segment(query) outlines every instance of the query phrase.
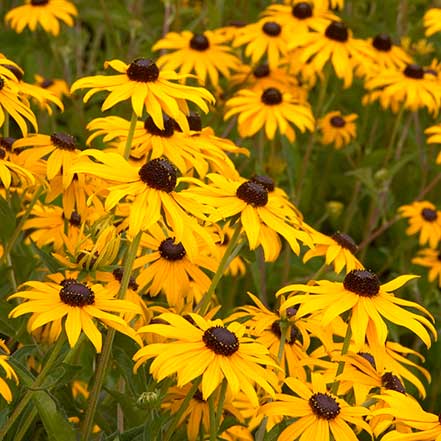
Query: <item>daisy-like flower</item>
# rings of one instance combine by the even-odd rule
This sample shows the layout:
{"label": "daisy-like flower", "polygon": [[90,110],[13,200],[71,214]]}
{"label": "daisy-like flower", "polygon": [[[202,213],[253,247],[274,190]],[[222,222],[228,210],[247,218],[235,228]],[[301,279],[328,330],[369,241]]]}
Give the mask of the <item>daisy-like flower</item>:
{"label": "daisy-like flower", "polygon": [[50,78],[44,77],[37,74],[34,76],[35,80],[35,85],[36,85],[50,92],[54,95],[61,99],[65,96],[69,96],[70,95],[69,91],[69,87],[64,79]]}
{"label": "daisy-like flower", "polygon": [[312,237],[314,243],[314,247],[308,250],[305,254],[303,260],[305,263],[314,257],[321,256],[325,256],[327,265],[333,263],[335,272],[338,274],[346,267],[346,272],[350,272],[354,269],[360,269],[364,268],[363,266],[355,256],[358,248],[353,239],[345,233],[337,232],[330,236],[321,233],[309,227]]}
{"label": "daisy-like flower", "polygon": [[342,148],[356,138],[356,124],[353,122],[359,117],[355,114],[342,115],[340,111],[332,111],[327,114],[321,119],[318,122],[318,126],[322,133],[321,143],[325,145],[334,144],[335,148],[338,150]]}
{"label": "daisy-like flower", "polygon": [[427,108],[432,114],[437,115],[441,99],[441,87],[436,77],[424,71],[423,67],[416,64],[408,64],[402,70],[394,69],[385,69],[379,72],[373,77],[367,80],[364,87],[371,93],[371,101],[379,99],[380,103],[383,108],[393,108],[393,106],[403,106],[411,111],[415,111],[421,108]]}
{"label": "daisy-like flower", "polygon": [[291,36],[288,27],[270,19],[262,19],[257,22],[241,28],[233,43],[233,47],[238,47],[246,45],[245,54],[247,57],[251,57],[251,64],[256,65],[263,57],[267,57],[270,68],[277,68],[280,62],[280,59],[287,55],[288,51],[288,42]]}
{"label": "daisy-like flower", "polygon": [[22,182],[23,187],[31,185],[36,181],[33,176],[26,168],[19,165],[14,162],[14,155],[12,149],[13,142],[16,141],[12,138],[0,138],[0,180],[3,186],[7,189],[13,184],[18,184],[19,181]]}
{"label": "daisy-like flower", "polygon": [[0,348],[4,353],[0,355],[0,367],[2,368],[3,374],[0,378],[0,394],[9,404],[12,400],[12,393],[9,386],[3,377],[4,375],[8,381],[11,379],[18,383],[18,378],[14,370],[8,362],[10,352],[6,345],[4,341],[0,339]]}
{"label": "daisy-like flower", "polygon": [[434,34],[441,31],[441,9],[437,8],[431,8],[425,12],[423,19],[425,30],[425,35],[429,37]]}
{"label": "daisy-like flower", "polygon": [[38,129],[37,120],[28,103],[19,99],[20,90],[18,82],[7,78],[6,76],[0,75],[0,128],[5,123],[5,114],[9,114],[12,119],[16,122],[24,136],[28,134],[27,122],[30,122],[36,132]]}
{"label": "daisy-like flower", "polygon": [[[114,153],[106,153],[92,148],[83,152],[81,157],[71,169],[72,173],[87,173],[107,180],[112,183],[108,188],[108,193],[105,203],[105,209],[110,210],[118,204],[123,197],[133,197],[128,218],[129,233],[134,236],[141,230],[145,231],[163,218],[173,233],[177,242],[181,242],[188,253],[192,256],[196,255],[194,234],[197,234],[206,239],[207,243],[212,243],[212,238],[198,223],[192,215],[205,220],[201,204],[191,198],[189,192],[175,191],[178,182],[176,168],[166,158],[157,158],[149,161],[140,167],[130,165],[121,155]],[[92,157],[95,161],[85,158],[84,154]]]}
{"label": "daisy-like flower", "polygon": [[195,33],[188,31],[184,31],[180,33],[170,32],[164,38],[155,43],[152,49],[154,51],[167,49],[173,51],[159,57],[157,61],[158,66],[167,70],[177,71],[181,74],[186,75],[190,73],[195,73],[200,83],[204,85],[208,76],[212,85],[217,88],[219,84],[219,74],[228,79],[232,70],[236,70],[240,62],[238,58],[233,54],[231,48],[223,43],[227,40],[218,33],[211,31],[206,31],[203,33]]}
{"label": "daisy-like flower", "polygon": [[[181,242],[177,242],[170,233],[166,234],[160,225],[156,224],[149,228],[149,232],[144,234],[141,240],[141,246],[152,251],[148,253],[143,253],[134,261],[134,268],[141,268],[136,280],[142,291],[146,288],[149,296],[153,297],[164,291],[169,305],[181,308],[185,299],[190,293],[190,284],[192,280],[200,287],[200,292],[205,293],[208,289],[212,280],[201,270],[205,269],[214,273],[218,266],[218,261],[202,253],[202,247],[198,247],[200,252],[190,258]],[[193,299],[198,303],[200,298]]]}
{"label": "daisy-like flower", "polygon": [[[430,144],[441,144],[441,124],[437,124],[427,128],[424,132],[427,136],[428,134],[427,143]],[[436,158],[436,164],[441,164],[441,152],[439,152]]]}
{"label": "daisy-like flower", "polygon": [[342,22],[336,21],[332,21],[324,31],[305,33],[299,35],[289,43],[289,48],[292,49],[300,48],[299,53],[300,61],[304,63],[310,62],[315,66],[315,70],[322,71],[327,61],[331,61],[333,67],[337,77],[343,80],[344,86],[347,89],[352,83],[353,77],[354,59],[359,59],[363,54],[369,56],[370,52],[364,43],[360,40],[353,38],[350,29]]}
{"label": "daisy-like flower", "polygon": [[125,300],[119,300],[111,297],[104,287],[99,284],[88,285],[77,280],[57,275],[58,283],[52,282],[28,281],[21,290],[10,296],[7,300],[19,298],[28,300],[13,308],[8,317],[14,318],[33,312],[33,319],[30,328],[31,332],[44,325],[65,318],[64,327],[71,348],[75,345],[82,331],[93,344],[97,352],[101,352],[102,342],[102,336],[93,320],[94,318],[106,325],[132,338],[140,344],[140,339],[124,320],[115,313],[140,313],[138,306]]}
{"label": "daisy-like flower", "polygon": [[5,19],[6,23],[18,33],[21,33],[27,26],[32,31],[36,31],[38,23],[43,28],[45,32],[50,33],[55,36],[59,35],[60,27],[59,21],[64,22],[68,27],[73,27],[74,23],[73,19],[78,13],[74,4],[66,0],[26,0],[25,4],[12,9],[6,14]]}
{"label": "daisy-like flower", "polygon": [[298,35],[298,34],[311,32],[311,30],[318,31],[323,31],[330,22],[339,18],[330,12],[327,6],[315,5],[309,1],[295,1],[291,6],[286,4],[282,5],[275,4],[267,7],[263,13],[264,16],[268,19],[272,19],[279,23],[288,27],[292,34]]}
{"label": "daisy-like flower", "polygon": [[297,255],[300,251],[299,240],[312,246],[310,235],[302,230],[302,223],[301,216],[295,206],[289,202],[285,195],[276,188],[271,178],[264,176],[257,176],[248,181],[243,178],[239,180],[231,180],[216,174],[207,174],[210,184],[204,184],[199,181],[193,182],[201,188],[190,188],[190,197],[195,197],[197,201],[204,203],[210,209],[214,208],[218,211],[210,215],[210,219],[215,222],[221,219],[225,219],[239,214],[241,225],[247,236],[250,249],[254,250],[261,244],[266,261],[273,261],[278,257],[281,246],[278,235],[283,236]]}
{"label": "daisy-like flower", "polygon": [[441,251],[429,248],[425,248],[427,249],[420,250],[415,258],[412,259],[412,263],[418,265],[429,268],[428,278],[430,282],[437,280],[438,286],[441,286]]}
{"label": "daisy-like flower", "polygon": [[263,405],[262,412],[267,415],[283,415],[293,418],[297,418],[295,422],[289,424],[278,437],[278,441],[294,441],[300,438],[302,440],[329,441],[331,433],[337,441],[357,441],[356,431],[348,424],[353,424],[371,434],[371,430],[368,424],[363,420],[364,416],[369,415],[369,410],[360,406],[351,406],[342,399],[330,393],[323,378],[318,373],[311,373],[311,384],[305,383],[298,379],[291,377],[285,379],[286,386],[298,396],[284,393],[276,395],[276,401]]}
{"label": "daisy-like flower", "polygon": [[293,125],[303,133],[306,130],[313,131],[314,127],[314,118],[311,110],[308,104],[294,99],[291,94],[287,92],[283,92],[276,88],[271,87],[262,91],[258,90],[240,90],[237,95],[226,102],[227,110],[224,117],[225,121],[238,113],[238,126],[239,134],[243,137],[247,137],[252,136],[264,127],[267,138],[274,139],[277,130],[288,138],[292,143],[295,139],[295,133],[291,125]]}
{"label": "daisy-like flower", "polygon": [[[328,325],[333,319],[347,311],[351,311],[350,324],[356,351],[360,349],[367,338],[370,344],[384,346],[389,332],[384,319],[408,329],[420,337],[427,347],[431,347],[431,333],[436,340],[437,333],[432,323],[433,317],[425,308],[414,302],[397,297],[392,292],[418,276],[410,275],[400,276],[382,285],[375,274],[366,270],[353,270],[346,275],[343,282],[332,282],[325,280],[317,281],[315,285],[293,284],[279,290],[277,295],[298,291],[308,293],[308,294],[290,296],[281,306],[282,310],[295,305],[300,305],[296,315],[302,317],[309,313],[323,311],[322,322],[324,326]],[[407,310],[403,306],[413,308],[428,316],[430,320],[423,316]]]}
{"label": "daisy-like flower", "polygon": [[212,321],[193,313],[189,314],[191,321],[173,313],[164,313],[159,318],[168,324],[155,324],[142,327],[139,332],[148,332],[158,334],[172,340],[164,343],[150,344],[138,350],[133,357],[136,362],[135,370],[149,359],[154,358],[149,370],[156,380],[160,381],[166,377],[175,374],[177,375],[177,386],[182,387],[202,375],[201,391],[203,400],[207,400],[222,382],[225,378],[228,384],[227,392],[230,392],[233,399],[242,391],[249,399],[253,405],[258,405],[258,398],[255,388],[256,384],[263,388],[270,396],[274,396],[274,390],[277,386],[277,380],[274,373],[262,366],[278,368],[270,357],[266,348],[252,339],[244,336],[246,328],[237,322],[229,324],[226,328],[220,318]]}
{"label": "daisy-like flower", "polygon": [[435,249],[438,245],[441,239],[441,211],[436,209],[435,205],[428,201],[416,201],[411,204],[401,206],[398,210],[402,218],[408,218],[409,226],[406,230],[406,235],[413,235],[419,233],[419,244],[422,245],[429,244],[430,248]]}
{"label": "daisy-like flower", "polygon": [[152,118],[156,126],[164,131],[163,112],[175,119],[184,131],[189,131],[186,115],[189,111],[186,101],[191,101],[204,111],[208,112],[207,102],[214,103],[214,96],[204,88],[188,86],[173,81],[183,79],[186,75],[179,75],[173,71],[161,70],[152,59],[138,58],[128,65],[119,60],[106,61],[105,67],[110,67],[118,72],[118,75],[110,76],[101,75],[85,77],[75,81],[71,88],[71,92],[84,88],[91,88],[83,98],[86,103],[91,96],[100,91],[106,91],[110,93],[105,100],[101,108],[103,111],[109,109],[119,102],[130,99],[133,110],[139,118],[143,116],[144,106]]}

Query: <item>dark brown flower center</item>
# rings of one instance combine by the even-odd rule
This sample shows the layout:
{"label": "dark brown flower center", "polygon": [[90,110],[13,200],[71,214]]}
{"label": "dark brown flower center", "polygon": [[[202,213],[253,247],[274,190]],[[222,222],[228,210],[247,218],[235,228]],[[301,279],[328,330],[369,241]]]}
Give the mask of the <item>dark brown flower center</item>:
{"label": "dark brown flower center", "polygon": [[31,5],[36,6],[41,6],[45,5],[49,3],[49,0],[31,0]]}
{"label": "dark brown flower center", "polygon": [[348,249],[352,254],[356,253],[358,249],[358,247],[352,238],[348,235],[344,233],[338,232],[337,232],[332,235],[332,239],[334,239],[338,244],[344,248]]}
{"label": "dark brown flower center", "polygon": [[392,46],[392,41],[389,35],[384,33],[380,33],[374,38],[372,43],[375,48],[380,51],[387,52],[391,50]]}
{"label": "dark brown flower center", "polygon": [[425,68],[424,70],[424,74],[425,73],[432,75],[436,77],[438,76],[438,72],[436,70],[429,68]]}
{"label": "dark brown flower center", "polygon": [[330,123],[333,127],[338,128],[343,128],[346,124],[346,122],[344,118],[340,116],[334,116],[330,119]]}
{"label": "dark brown flower center", "polygon": [[253,177],[252,176],[251,181],[257,183],[261,185],[269,192],[273,192],[275,187],[273,179],[267,176],[263,175],[257,175]]}
{"label": "dark brown flower center", "polygon": [[343,285],[345,289],[352,292],[364,297],[372,297],[376,295],[379,291],[380,287],[380,283],[376,274],[367,270],[353,270],[347,274],[343,282]]}
{"label": "dark brown flower center", "polygon": [[172,164],[165,158],[157,158],[148,162],[141,167],[139,171],[139,175],[142,181],[152,188],[170,193],[176,188],[177,176],[176,170]]}
{"label": "dark brown flower center", "polygon": [[11,65],[5,64],[1,65],[6,68],[11,72],[12,72],[18,81],[21,81],[23,78],[23,71],[21,71],[18,67]]}
{"label": "dark brown flower center", "polygon": [[75,150],[76,146],[76,140],[74,136],[65,133],[59,132],[53,134],[50,138],[52,143],[57,147],[62,149],[71,151]]}
{"label": "dark brown flower center", "polygon": [[[121,283],[123,278],[124,272],[123,268],[115,268],[112,273],[115,279]],[[137,290],[139,286],[136,282],[133,276],[131,276],[129,280],[129,282],[128,287],[134,291],[136,291]]]}
{"label": "dark brown flower center", "polygon": [[272,36],[278,36],[281,32],[281,27],[278,23],[274,22],[265,22],[263,26],[262,27],[263,32],[267,35]]}
{"label": "dark brown flower center", "polygon": [[60,284],[62,288],[59,293],[60,298],[62,302],[70,306],[82,307],[88,305],[94,304],[95,300],[95,296],[93,291],[86,285],[77,281],[76,279],[64,279]]}
{"label": "dark brown flower center", "polygon": [[306,2],[301,2],[299,3],[298,3],[292,7],[292,15],[297,18],[299,19],[303,19],[310,18],[313,14],[313,10],[311,4],[310,4]]}
{"label": "dark brown flower center", "polygon": [[395,375],[390,372],[386,372],[381,378],[383,387],[387,389],[396,391],[401,393],[404,394],[406,393],[404,386],[399,378]]}
{"label": "dark brown flower center", "polygon": [[204,51],[208,49],[210,45],[208,38],[203,34],[194,34],[190,41],[190,47],[195,50],[200,51]]}
{"label": "dark brown flower center", "polygon": [[73,226],[77,226],[78,228],[81,224],[81,220],[82,222],[81,216],[78,212],[74,211],[73,211],[69,220],[69,223]]}
{"label": "dark brown flower center", "polygon": [[201,403],[206,403],[206,402],[203,398],[201,391],[198,389],[194,394],[192,398],[197,401]]}
{"label": "dark brown flower center", "polygon": [[195,131],[201,131],[202,129],[202,123],[200,115],[196,112],[190,112],[190,113],[187,117],[187,122],[188,120],[190,130]]}
{"label": "dark brown flower center", "polygon": [[174,125],[176,124],[174,120],[164,113],[163,116],[164,130],[159,129],[154,122],[151,116],[148,116],[144,123],[144,128],[152,135],[163,137],[167,138],[173,136],[174,132]]}
{"label": "dark brown flower center", "polygon": [[133,61],[129,66],[127,70],[127,75],[130,80],[140,82],[153,82],[157,80],[159,76],[160,70],[152,59],[138,58]]}
{"label": "dark brown flower center", "polygon": [[[299,331],[297,327],[291,324],[290,329],[291,327],[290,332],[288,336],[287,337],[287,343],[291,345],[293,345],[296,341],[299,335]],[[271,332],[280,339],[281,335],[280,320],[277,320],[272,323],[271,328]]]}
{"label": "dark brown flower center", "polygon": [[423,219],[429,222],[433,222],[437,220],[437,214],[436,210],[428,208],[424,208],[421,212]]}
{"label": "dark brown flower center", "polygon": [[184,258],[186,254],[185,248],[183,246],[181,242],[177,243],[174,243],[174,238],[167,238],[161,242],[159,248],[159,252],[162,258],[167,260],[174,261],[180,260]]}
{"label": "dark brown flower center", "polygon": [[270,70],[268,64],[261,64],[254,69],[253,73],[254,77],[259,78],[261,78],[269,76],[270,72]]}
{"label": "dark brown flower center", "polygon": [[424,77],[424,69],[420,66],[416,64],[411,64],[407,65],[403,72],[406,77],[416,79],[423,79]]}
{"label": "dark brown flower center", "polygon": [[256,182],[250,181],[246,181],[237,188],[236,193],[237,197],[249,204],[256,207],[261,207],[266,205],[268,201],[268,192],[266,188],[262,185]]}
{"label": "dark brown flower center", "polygon": [[44,88],[44,89],[48,88],[54,84],[54,81],[49,79],[45,79],[40,83],[40,87]]}
{"label": "dark brown flower center", "polygon": [[375,360],[372,354],[365,352],[358,352],[358,356],[359,355],[369,362],[374,369],[376,369],[376,365]]}
{"label": "dark brown flower center", "polygon": [[6,156],[6,150],[2,148],[0,148],[0,159],[2,159],[3,160]]}
{"label": "dark brown flower center", "polygon": [[326,29],[325,34],[326,37],[335,41],[341,42],[345,42],[349,39],[349,34],[347,26],[342,22],[333,21]]}
{"label": "dark brown flower center", "polygon": [[282,93],[276,88],[271,87],[264,90],[261,96],[261,100],[264,104],[269,105],[276,105],[281,103],[283,98]]}
{"label": "dark brown flower center", "polygon": [[0,137],[0,146],[4,148],[9,151],[12,151],[12,146],[13,144],[16,140],[16,138],[8,137],[2,138],[4,137]]}
{"label": "dark brown flower center", "polygon": [[4,80],[1,76],[0,78],[0,91],[2,90],[5,84]]}
{"label": "dark brown flower center", "polygon": [[216,326],[207,329],[204,333],[202,338],[207,348],[211,349],[214,352],[219,355],[230,356],[236,352],[239,348],[239,341],[236,335],[224,327],[220,326]]}
{"label": "dark brown flower center", "polygon": [[309,404],[314,414],[318,417],[323,419],[330,420],[335,418],[339,415],[340,411],[340,406],[337,402],[334,397],[326,393],[314,393],[309,400]]}

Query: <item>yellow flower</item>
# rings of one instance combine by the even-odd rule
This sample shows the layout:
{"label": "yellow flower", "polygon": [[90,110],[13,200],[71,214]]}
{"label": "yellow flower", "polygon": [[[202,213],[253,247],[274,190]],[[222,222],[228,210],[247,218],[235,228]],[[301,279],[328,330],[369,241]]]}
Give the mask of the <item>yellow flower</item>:
{"label": "yellow flower", "polygon": [[240,91],[226,103],[227,111],[224,116],[225,121],[238,113],[238,126],[239,134],[243,137],[252,136],[264,127],[267,139],[274,139],[277,130],[288,138],[292,143],[295,139],[295,133],[291,125],[292,124],[298,128],[302,133],[306,130],[314,131],[314,117],[308,104],[294,99],[290,93],[286,92],[281,92],[278,88],[271,87],[262,91],[245,89]]}
{"label": "yellow flower", "polygon": [[246,328],[237,322],[229,324],[226,328],[220,318],[212,321],[193,313],[189,313],[190,321],[178,315],[170,313],[164,313],[159,318],[168,324],[155,324],[142,327],[139,332],[148,332],[158,334],[173,340],[165,343],[150,344],[140,349],[133,357],[136,362],[134,370],[151,358],[155,358],[150,367],[150,371],[156,380],[160,381],[166,377],[176,374],[178,387],[182,387],[201,376],[202,380],[201,386],[203,399],[207,400],[222,382],[225,378],[228,384],[227,390],[233,398],[243,391],[253,405],[258,405],[258,399],[255,388],[255,384],[261,386],[269,395],[274,396],[274,390],[277,386],[277,380],[273,373],[261,366],[277,367],[273,360],[269,357],[268,351],[264,346],[245,336]]}
{"label": "yellow flower", "polygon": [[318,126],[322,132],[321,143],[325,145],[334,144],[336,149],[339,150],[356,138],[356,126],[354,122],[358,117],[356,114],[342,115],[340,111],[332,111],[327,114],[318,122]]}
{"label": "yellow flower", "polygon": [[157,65],[161,68],[169,70],[178,70],[179,74],[186,75],[190,73],[195,73],[198,79],[200,84],[205,84],[207,77],[213,85],[217,88],[219,84],[219,74],[228,79],[230,76],[230,71],[236,69],[240,61],[232,52],[231,48],[224,44],[226,39],[218,33],[211,31],[206,31],[200,34],[187,31],[180,32],[182,33],[171,32],[166,35],[153,46],[152,51],[163,50],[172,50],[173,52],[160,56],[157,61]]}
{"label": "yellow flower", "polygon": [[82,330],[94,346],[97,352],[101,352],[102,342],[102,336],[92,318],[94,318],[108,326],[113,328],[140,343],[140,339],[121,317],[110,312],[120,313],[125,312],[140,313],[139,308],[134,304],[125,300],[118,300],[110,296],[106,289],[99,284],[90,286],[75,279],[59,277],[59,283],[32,281],[26,282],[26,287],[12,295],[7,299],[22,298],[27,300],[14,308],[8,316],[14,318],[30,313],[34,314],[32,323],[30,327],[30,332],[42,326],[65,318],[64,326],[69,343],[71,347],[75,346]]}
{"label": "yellow flower", "polygon": [[424,26],[426,29],[424,34],[428,37],[436,33],[441,31],[441,9],[437,8],[431,8],[425,12],[423,19]]}
{"label": "yellow flower", "polygon": [[276,401],[267,404],[262,407],[262,412],[269,416],[282,414],[297,419],[285,428],[278,437],[278,441],[293,441],[299,439],[303,440],[328,441],[332,432],[334,440],[343,441],[353,441],[357,439],[355,432],[347,423],[354,424],[371,434],[369,426],[362,418],[370,414],[369,410],[360,406],[351,406],[342,399],[328,392],[324,379],[318,373],[311,373],[311,385],[293,377],[286,378],[285,383],[297,396],[283,393],[276,395]]}
{"label": "yellow flower", "polygon": [[402,218],[409,218],[409,226],[406,231],[406,235],[413,235],[419,233],[419,244],[424,246],[427,242],[432,249],[436,248],[441,239],[441,211],[437,210],[435,205],[428,201],[416,201],[411,204],[401,206],[398,210]]}
{"label": "yellow flower", "polygon": [[38,24],[47,32],[55,36],[59,34],[60,29],[59,20],[64,22],[67,26],[72,27],[74,24],[73,18],[78,13],[76,7],[70,2],[66,0],[26,0],[26,4],[15,8],[11,10],[6,14],[5,19],[6,23],[10,25],[17,33],[21,33],[27,26],[31,31],[35,31]]}
{"label": "yellow flower", "polygon": [[[426,129],[424,132],[427,135],[429,135],[427,139],[427,143],[430,144],[441,144],[441,124],[436,124]],[[441,152],[439,152],[436,158],[436,164],[441,164]]]}
{"label": "yellow flower", "polygon": [[[4,341],[0,339],[0,349],[7,354],[0,354],[0,366],[3,370],[4,374],[8,380],[13,379],[18,384],[18,378],[14,370],[8,362],[9,354],[10,352],[6,345]],[[4,378],[0,377],[0,394],[9,404],[12,400],[12,394],[9,386]]]}
{"label": "yellow flower", "polygon": [[12,148],[13,142],[16,141],[12,138],[0,138],[0,180],[3,186],[8,190],[11,185],[18,185],[19,181],[21,182],[23,187],[25,187],[34,184],[35,180],[32,174],[24,167],[15,163],[17,159],[14,154]]}
{"label": "yellow flower", "polygon": [[438,279],[437,283],[441,288],[441,254],[439,250],[429,248],[425,248],[427,249],[420,250],[415,258],[412,259],[412,263],[418,265],[425,267],[430,268],[428,275],[429,282],[432,282]]}
{"label": "yellow flower", "polygon": [[74,82],[71,88],[71,92],[84,88],[91,88],[83,98],[86,103],[92,95],[100,91],[106,91],[110,93],[105,100],[101,108],[103,111],[109,109],[119,102],[131,99],[132,108],[138,117],[142,117],[144,108],[151,116],[156,126],[164,130],[162,111],[176,120],[181,128],[185,131],[189,130],[188,122],[186,116],[189,112],[186,100],[191,101],[204,111],[208,112],[207,102],[214,103],[214,96],[204,88],[188,86],[171,81],[185,78],[184,74],[179,76],[175,71],[160,70],[153,60],[144,58],[138,58],[128,65],[119,60],[106,61],[105,67],[109,66],[120,74],[119,75],[109,76],[99,75],[82,78]]}
{"label": "yellow flower", "polygon": [[54,78],[50,79],[37,74],[33,77],[35,78],[36,85],[50,92],[62,100],[63,96],[68,96],[70,95],[69,91],[69,87],[64,79],[58,79]]}
{"label": "yellow flower", "polygon": [[317,281],[315,285],[293,284],[279,290],[277,295],[299,291],[307,293],[302,295],[292,295],[281,306],[282,310],[295,305],[300,305],[296,315],[302,317],[309,313],[323,311],[322,325],[327,327],[337,316],[351,310],[350,324],[356,351],[362,347],[367,337],[369,345],[377,345],[384,346],[389,332],[383,317],[387,320],[410,330],[420,337],[428,348],[431,344],[430,332],[436,340],[436,331],[431,321],[425,317],[414,313],[403,308],[405,306],[416,309],[426,315],[433,321],[431,314],[423,307],[417,303],[397,297],[392,292],[418,276],[410,275],[400,276],[382,285],[375,274],[366,270],[353,270],[347,274],[343,282],[332,282],[325,280]]}

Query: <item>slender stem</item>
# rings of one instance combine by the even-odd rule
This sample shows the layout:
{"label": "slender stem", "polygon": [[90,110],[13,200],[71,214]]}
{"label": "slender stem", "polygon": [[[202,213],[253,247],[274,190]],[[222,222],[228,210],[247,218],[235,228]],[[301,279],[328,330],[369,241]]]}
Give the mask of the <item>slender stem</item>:
{"label": "slender stem", "polygon": [[27,432],[30,426],[38,414],[37,408],[33,407],[28,414],[25,419],[21,424],[19,431],[15,434],[14,435],[14,441],[20,441],[23,439]]}
{"label": "slender stem", "polygon": [[45,365],[32,385],[18,404],[4,426],[0,430],[0,441],[3,440],[7,433],[14,424],[29,403],[35,390],[41,387],[45,380],[49,372],[51,372],[65,343],[65,335],[63,332],[58,339]]}
{"label": "slender stem", "polygon": [[383,166],[386,166],[393,153],[393,148],[395,144],[396,139],[400,125],[404,112],[404,107],[403,105],[400,109],[395,121],[392,131],[389,143],[386,151],[386,155],[384,159]]}
{"label": "slender stem", "polygon": [[221,422],[221,418],[223,413],[223,410],[226,394],[228,383],[226,379],[224,379],[221,386],[220,391],[216,413],[216,419],[215,424],[216,428],[219,428]]}
{"label": "slender stem", "polygon": [[124,153],[124,158],[127,160],[129,158],[132,145],[133,138],[138,118],[135,112],[133,111],[132,110],[132,114],[128,133],[125,146]]}
{"label": "slender stem", "polygon": [[[98,403],[98,399],[102,388],[106,371],[109,364],[110,357],[112,350],[113,340],[116,332],[114,328],[110,328],[107,333],[103,346],[103,349],[99,359],[94,381],[92,389],[89,397],[88,404],[82,428],[81,441],[89,441],[92,430]],[[141,238],[142,232],[139,232],[134,238],[127,251],[122,279],[118,295],[119,299],[123,298],[127,290],[129,284],[131,272]]]}
{"label": "slender stem", "polygon": [[202,380],[202,376],[199,376],[194,382],[191,388],[186,396],[182,402],[178,410],[173,416],[173,420],[170,426],[164,436],[163,441],[168,441],[174,433],[180,419],[187,408],[190,401],[192,399],[198,388],[198,387]]}
{"label": "slender stem", "polygon": [[5,113],[4,117],[3,132],[3,137],[5,138],[9,137],[9,113],[7,112],[3,112]]}
{"label": "slender stem", "polygon": [[216,440],[218,429],[216,425],[215,402],[214,404],[214,394],[213,392],[209,398],[208,397],[209,411],[210,431],[210,441],[216,441]]}
{"label": "slender stem", "polygon": [[[352,335],[352,332],[351,327],[349,322],[348,320],[347,328],[342,347],[341,352],[341,356],[345,355],[348,351]],[[343,373],[345,363],[344,360],[340,360],[337,369],[336,374],[336,378]],[[332,392],[335,396],[337,394],[339,386],[339,380],[336,379],[332,385],[331,390],[331,394]]]}
{"label": "slender stem", "polygon": [[196,306],[195,311],[199,311],[201,315],[205,314],[212,296],[220,280],[223,275],[226,268],[230,256],[236,244],[240,234],[241,228],[241,223],[237,221],[234,232],[230,240],[223,256],[220,262],[216,272],[207,291],[198,305]]}

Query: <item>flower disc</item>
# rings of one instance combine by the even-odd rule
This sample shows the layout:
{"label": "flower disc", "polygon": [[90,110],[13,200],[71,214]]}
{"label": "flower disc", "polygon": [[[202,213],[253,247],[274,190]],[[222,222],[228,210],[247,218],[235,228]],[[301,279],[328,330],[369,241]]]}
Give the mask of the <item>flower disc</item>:
{"label": "flower disc", "polygon": [[85,284],[81,283],[74,279],[65,279],[59,284],[63,286],[59,293],[60,298],[62,302],[70,306],[81,307],[94,304],[95,298],[93,291]]}
{"label": "flower disc", "polygon": [[157,80],[160,72],[159,69],[153,60],[144,58],[138,58],[133,61],[129,66],[127,70],[127,75],[130,80],[140,82],[153,82]]}
{"label": "flower disc", "polygon": [[172,164],[168,160],[161,158],[156,158],[143,165],[138,172],[141,180],[149,186],[158,190],[164,191],[168,193],[172,192],[176,188],[177,176],[176,171]]}
{"label": "flower disc", "polygon": [[236,193],[237,197],[249,204],[257,207],[261,207],[266,205],[268,201],[268,191],[264,186],[259,183],[251,181],[246,181],[238,187]]}
{"label": "flower disc", "polygon": [[174,261],[180,260],[184,258],[186,254],[185,248],[183,246],[181,242],[175,244],[173,238],[167,238],[161,242],[159,248],[159,252],[162,258],[167,260]]}
{"label": "flower disc", "polygon": [[235,334],[225,328],[221,326],[215,326],[207,329],[204,333],[202,338],[207,348],[211,349],[214,352],[219,355],[229,356],[235,353],[239,348],[239,341]]}
{"label": "flower disc", "polygon": [[379,291],[380,285],[377,275],[367,270],[359,270],[355,269],[348,273],[345,278],[343,282],[344,288],[349,291],[353,292],[361,296],[366,297],[370,297],[375,296]]}
{"label": "flower disc", "polygon": [[309,400],[310,407],[317,417],[329,420],[336,418],[340,412],[340,406],[332,396],[328,394],[324,393],[314,393]]}

